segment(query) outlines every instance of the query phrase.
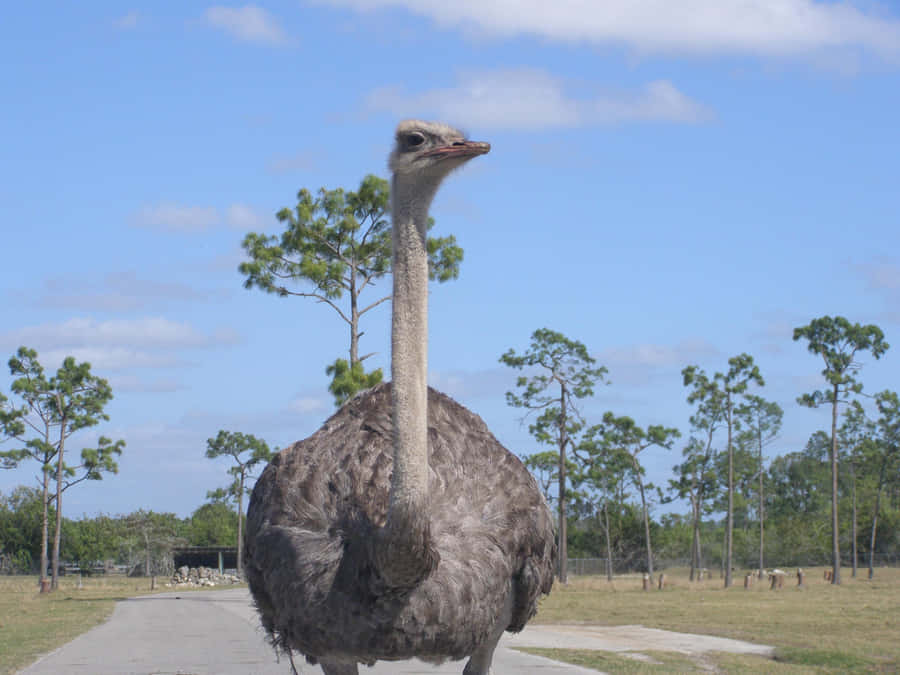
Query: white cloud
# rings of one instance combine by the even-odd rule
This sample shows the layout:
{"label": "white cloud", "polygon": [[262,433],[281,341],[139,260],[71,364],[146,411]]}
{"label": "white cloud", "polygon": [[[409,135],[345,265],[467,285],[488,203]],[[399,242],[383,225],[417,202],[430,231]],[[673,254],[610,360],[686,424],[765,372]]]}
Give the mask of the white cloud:
{"label": "white cloud", "polygon": [[455,27],[503,37],[530,35],[558,41],[597,44],[622,44],[644,52],[717,53],[749,53],[763,55],[802,55],[837,49],[862,48],[892,59],[900,58],[900,20],[873,9],[865,11],[855,5],[862,3],[804,0],[633,0],[557,0],[553,3],[540,0],[322,0],[318,3],[364,10],[392,7],[401,7],[432,20],[442,27]]}
{"label": "white cloud", "polygon": [[124,15],[114,20],[114,26],[120,30],[130,30],[136,28],[140,19],[140,15],[138,11],[132,10]]}
{"label": "white cloud", "polygon": [[[141,309],[153,305],[166,305],[176,302],[193,302],[227,298],[231,292],[224,289],[197,289],[187,284],[138,278],[134,272],[126,271],[108,274],[101,279],[69,278],[45,279],[42,284],[36,303],[41,307],[55,309],[63,308],[92,311],[96,310],[117,312]],[[27,294],[20,290],[15,293],[21,297]],[[236,262],[230,269],[236,268]]]}
{"label": "white cloud", "polygon": [[874,290],[879,290],[891,292],[900,290],[900,264],[887,259],[881,258],[868,263],[860,263],[852,265],[853,269],[867,281],[868,287]]}
{"label": "white cloud", "polygon": [[134,218],[134,224],[141,227],[171,231],[199,232],[213,227],[220,222],[219,214],[214,207],[189,206],[167,202],[152,206],[144,206]]}
{"label": "white cloud", "polygon": [[365,105],[371,111],[388,111],[396,115],[434,116],[481,128],[530,129],[552,127],[573,127],[634,121],[699,122],[713,117],[709,110],[679,91],[668,81],[651,82],[638,92],[606,92],[590,98],[577,98],[567,94],[561,81],[545,71],[528,69],[502,69],[462,74],[455,87],[410,94],[399,88],[382,88],[369,93]]}
{"label": "white cloud", "polygon": [[42,350],[38,350],[40,361],[47,371],[55,371],[67,356],[74,357],[77,362],[87,362],[91,364],[94,372],[125,369],[130,368],[163,368],[179,366],[180,361],[170,353],[154,353],[144,350],[125,347],[101,347],[79,346]]}
{"label": "white cloud", "polygon": [[236,203],[225,207],[224,213],[212,206],[190,206],[167,202],[155,205],[142,207],[132,219],[133,225],[150,229],[172,232],[190,233],[200,233],[222,225],[238,230],[260,228],[266,223],[266,218],[250,205]]}
{"label": "white cloud", "polygon": [[233,204],[227,208],[225,215],[225,222],[231,227],[235,229],[246,230],[255,230],[263,228],[267,224],[267,219],[252,208],[243,204]]}
{"label": "white cloud", "polygon": [[506,367],[496,367],[475,371],[450,370],[446,371],[429,370],[428,381],[430,386],[461,401],[470,402],[485,398],[502,400],[505,392],[514,388],[517,373]]}
{"label": "white cloud", "polygon": [[[171,378],[162,378],[150,380],[133,375],[119,374],[108,378],[110,384],[114,392],[141,392],[170,393],[182,389],[182,385],[176,380]],[[96,367],[92,360],[92,366]]]}
{"label": "white cloud", "polygon": [[308,396],[300,396],[290,402],[287,406],[288,411],[303,414],[309,414],[323,412],[328,408],[328,403],[323,398]]}
{"label": "white cloud", "polygon": [[609,369],[608,378],[614,384],[644,385],[665,372],[665,377],[670,377],[668,369],[675,368],[679,370],[689,364],[707,360],[711,357],[719,355],[719,351],[714,345],[700,338],[681,340],[673,345],[666,345],[646,343],[610,348],[603,351],[596,355],[597,362]]}
{"label": "white cloud", "polygon": [[222,30],[240,41],[275,46],[284,46],[290,44],[290,40],[275,17],[266,10],[254,5],[246,5],[239,8],[234,8],[219,6],[214,6],[207,9],[204,15],[208,25]]}
{"label": "white cloud", "polygon": [[266,165],[266,171],[271,174],[279,175],[312,169],[315,164],[316,159],[312,152],[300,152],[296,154],[288,156],[275,156],[269,159]]}
{"label": "white cloud", "polygon": [[[233,344],[239,341],[239,336],[230,330],[202,333],[186,322],[179,322],[160,317],[148,317],[136,319],[117,319],[101,321],[91,318],[74,318],[61,322],[30,326],[0,334],[0,349],[11,351],[23,344],[38,351],[40,361],[48,371],[55,370],[67,356],[73,356],[76,360],[89,362],[96,371],[122,370],[132,368],[163,368],[182,367],[187,363],[179,350],[204,349]],[[146,390],[162,391],[163,384],[170,391],[172,384],[164,382]]]}
{"label": "white cloud", "polygon": [[186,322],[177,322],[161,317],[148,317],[136,319],[116,319],[101,321],[91,318],[73,318],[63,322],[43,324],[23,328],[0,335],[0,344],[23,344],[39,346],[44,349],[97,347],[158,348],[182,348],[203,347],[233,343],[237,337],[224,331],[209,335],[201,333]]}

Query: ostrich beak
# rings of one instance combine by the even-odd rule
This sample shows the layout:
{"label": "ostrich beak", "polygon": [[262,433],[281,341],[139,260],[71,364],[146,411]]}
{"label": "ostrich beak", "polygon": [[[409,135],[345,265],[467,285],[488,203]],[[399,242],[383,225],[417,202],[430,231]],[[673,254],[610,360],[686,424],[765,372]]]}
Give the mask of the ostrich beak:
{"label": "ostrich beak", "polygon": [[489,143],[465,140],[467,141],[457,141],[449,145],[438,147],[425,153],[424,156],[446,158],[470,158],[488,153],[491,147]]}

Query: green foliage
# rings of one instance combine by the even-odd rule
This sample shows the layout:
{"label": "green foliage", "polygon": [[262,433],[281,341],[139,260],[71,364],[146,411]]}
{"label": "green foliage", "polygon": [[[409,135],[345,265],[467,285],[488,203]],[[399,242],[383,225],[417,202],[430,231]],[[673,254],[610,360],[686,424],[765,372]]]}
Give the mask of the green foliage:
{"label": "green foliage", "polygon": [[109,560],[113,560],[117,557],[121,532],[118,522],[107,516],[101,515],[93,518],[83,518],[79,520],[63,519],[62,528],[61,557],[66,560],[77,563],[83,569],[89,569],[93,564]]}
{"label": "green foliage", "polygon": [[0,555],[10,556],[13,569],[9,571],[31,572],[37,569],[41,548],[41,526],[43,509],[41,491],[30,487],[18,486],[7,495],[0,494]]}
{"label": "green foliage", "polygon": [[336,408],[340,406],[356,393],[379,384],[383,378],[383,374],[381,368],[366,373],[362,362],[358,361],[351,366],[347,360],[340,358],[326,368],[326,374],[333,378],[327,390],[334,396]]}
{"label": "green foliage", "polygon": [[889,347],[880,328],[874,325],[851,324],[846,318],[839,316],[835,317],[825,316],[814,320],[806,326],[795,328],[793,334],[793,340],[806,339],[808,351],[822,357],[825,367],[821,373],[831,387],[804,394],[797,399],[800,404],[809,407],[817,407],[825,403],[836,403],[849,394],[862,392],[862,385],[855,377],[861,366],[854,360],[858,352],[869,351],[877,361]]}
{"label": "green foliage", "polygon": [[586,442],[581,443],[591,457],[598,456],[605,457],[601,465],[612,470],[601,480],[610,481],[623,474],[627,465],[629,474],[639,492],[644,523],[647,557],[647,570],[653,575],[652,530],[649,514],[649,507],[646,491],[655,489],[653,485],[644,483],[645,470],[638,458],[641,452],[652,446],[670,449],[675,439],[681,435],[676,428],[668,428],[661,425],[650,425],[645,428],[638,426],[633,419],[627,416],[615,416],[611,411],[604,414],[602,424],[593,426],[585,432]]}
{"label": "green foliage", "polygon": [[272,458],[272,452],[264,441],[252,435],[235,432],[220,430],[215,438],[208,439],[205,456],[210,459],[215,459],[221,457],[229,457],[234,461],[234,465],[228,468],[228,472],[233,478],[232,483],[226,488],[209,493],[207,497],[220,500],[226,496],[238,502],[243,494],[248,494],[251,486],[245,481],[252,475],[253,469],[261,463],[266,463]]}
{"label": "green foliage", "polygon": [[[283,296],[294,295],[311,296],[327,302],[341,298],[344,293],[356,288],[360,292],[388,272],[390,263],[390,235],[386,212],[388,204],[388,182],[371,175],[363,179],[358,192],[346,192],[342,189],[328,190],[321,188],[315,197],[305,188],[298,191],[295,209],[283,208],[275,216],[286,228],[280,237],[254,233],[246,234],[242,245],[251,260],[240,264],[239,270],[245,277],[245,288],[255,287]],[[313,285],[314,293],[295,292],[286,285],[301,280]]]}
{"label": "green foliage", "polygon": [[587,453],[586,464],[590,471],[599,470],[600,475],[592,481],[608,488],[611,480],[627,475],[637,484],[646,473],[638,458],[641,452],[654,445],[668,450],[681,433],[676,429],[654,424],[642,429],[628,416],[616,416],[611,412],[605,412],[602,423],[591,427],[585,431],[583,440],[579,446],[580,457]]}
{"label": "green foliage", "polygon": [[262,462],[268,462],[272,457],[272,452],[265,441],[250,434],[243,434],[239,432],[219,430],[215,438],[207,438],[206,443],[206,459],[214,459],[221,457],[231,457],[234,461],[234,465],[227,470],[233,476],[238,477],[242,474],[246,477],[252,469]]}
{"label": "green foliage", "polygon": [[141,509],[120,519],[119,536],[117,542],[120,560],[124,559],[131,572],[139,570],[143,575],[148,576],[171,571],[169,566],[171,561],[170,555],[173,548],[187,543],[191,534],[191,528],[188,523],[179,519],[172,513],[159,513]]}
{"label": "green foliage", "polygon": [[[22,460],[33,459],[40,463],[42,478],[42,503],[48,507],[52,499],[57,506],[53,546],[53,588],[57,582],[62,523],[61,496],[64,491],[83,480],[101,480],[104,473],[118,473],[117,459],[126,443],[100,437],[96,448],[82,448],[80,465],[68,465],[65,461],[65,443],[72,434],[110,419],[102,410],[112,398],[112,391],[107,381],[92,374],[89,362],[77,363],[73,357],[66,357],[54,376],[47,378],[35,350],[22,346],[8,362],[13,381],[10,390],[24,402],[19,409],[5,403],[1,422],[4,433],[16,442],[16,447],[0,452],[0,457],[7,468],[16,467]],[[48,548],[49,525],[45,520],[42,529],[41,561],[40,566],[42,577],[46,569],[46,552]],[[56,493],[51,496],[49,482],[51,474],[56,474]]]}
{"label": "green foliage", "polygon": [[[357,348],[360,336],[359,320],[368,312],[390,299],[391,295],[384,295],[365,305],[360,305],[360,294],[391,271],[391,232],[387,216],[389,200],[389,185],[387,180],[368,174],[356,192],[321,188],[315,196],[304,188],[297,193],[297,204],[293,209],[284,208],[277,213],[278,220],[285,228],[280,237],[251,232],[245,236],[242,245],[249,259],[239,266],[246,288],[255,288],[284,297],[295,296],[312,298],[331,307],[350,327],[349,368],[343,371],[337,362],[328,368],[334,379],[329,388],[339,405],[375,377],[374,372],[366,375],[359,364],[371,354],[360,356]],[[430,279],[443,282],[458,278],[463,252],[453,235],[442,237],[429,237],[426,242]],[[350,304],[339,304],[346,294]],[[429,218],[428,229],[433,228],[434,220]]]}
{"label": "green foliage", "polygon": [[197,546],[235,546],[237,541],[238,514],[226,503],[220,501],[205,504],[194,511],[191,517],[190,538],[190,544]]}
{"label": "green foliage", "polygon": [[568,460],[566,454],[568,448],[574,445],[574,437],[584,425],[575,401],[590,396],[596,383],[602,381],[607,371],[605,367],[598,367],[582,343],[570,339],[558,332],[543,328],[532,333],[529,350],[520,356],[511,348],[500,357],[500,362],[519,370],[527,368],[535,374],[518,377],[516,385],[520,393],[506,392],[507,405],[526,409],[526,416],[537,412],[537,416],[528,429],[539,443],[556,446],[558,453],[557,474],[559,482],[558,492],[559,534],[559,579],[565,584],[567,559],[566,512],[567,495],[566,474]]}
{"label": "green foliage", "polygon": [[[643,558],[644,534],[642,516],[640,506],[626,501],[611,501],[607,506],[609,525],[610,548],[613,559],[618,562],[618,571],[643,569],[646,563]],[[568,529],[568,542],[572,557],[607,558],[607,551],[605,536],[605,521],[602,508],[580,513],[576,507],[576,515],[570,519]],[[656,534],[659,530],[657,523],[652,523],[652,532]],[[577,500],[572,506],[577,507]]]}
{"label": "green foliage", "polygon": [[[32,459],[39,462],[43,471],[51,472],[59,468],[54,466],[67,438],[79,430],[96,425],[110,418],[102,411],[113,395],[107,380],[91,375],[89,362],[77,363],[73,357],[67,357],[54,376],[48,379],[45,375],[36,351],[22,346],[9,361],[10,374],[16,377],[11,386],[11,391],[23,400],[22,408],[12,408],[7,403],[1,421],[5,435],[20,443],[18,447],[0,452],[0,457],[8,468],[14,468],[23,460]],[[63,464],[60,475],[66,478],[60,490],[64,490],[83,480],[101,480],[103,473],[118,473],[117,459],[126,444],[123,440],[114,441],[101,436],[96,448],[84,448],[81,453],[81,463],[73,466]]]}
{"label": "green foliage", "polygon": [[717,456],[712,450],[711,445],[692,435],[682,450],[683,461],[672,468],[676,478],[669,480],[669,489],[675,493],[679,499],[689,499],[692,505],[698,512],[698,516],[707,515],[713,511],[712,503],[706,500],[707,496],[716,494],[719,483],[719,478],[715,460]]}
{"label": "green foliage", "polygon": [[[543,451],[523,457],[524,464],[530,470],[537,480],[547,501],[551,503],[554,498],[550,492],[551,485],[558,483],[559,455],[554,451]],[[566,469],[566,475],[573,476],[578,474],[579,466],[567,458]],[[567,491],[566,497],[572,497],[575,493]]]}
{"label": "green foliage", "polygon": [[243,498],[250,488],[248,480],[252,475],[253,469],[261,463],[268,462],[272,456],[272,452],[264,441],[251,435],[220,430],[216,438],[208,439],[206,457],[212,459],[223,456],[230,456],[236,464],[229,468],[229,473],[235,478],[228,488],[220,488],[207,494],[213,501],[213,505],[224,506],[225,498],[231,498],[236,502],[238,519],[235,539],[237,543],[237,571],[240,576],[242,569],[242,550]]}
{"label": "green foliage", "polygon": [[813,433],[802,451],[787,453],[774,459],[771,464],[768,473],[769,496],[768,509],[771,517],[777,520],[787,520],[809,513],[820,519],[827,510],[830,498],[830,472],[827,461],[831,443],[829,436],[823,430]]}
{"label": "green foliage", "polygon": [[560,333],[545,328],[536,330],[531,337],[531,344],[526,354],[518,355],[512,348],[500,357],[500,362],[517,369],[538,369],[534,375],[517,377],[516,387],[520,389],[520,393],[506,392],[507,405],[525,409],[529,412],[540,411],[538,417],[529,427],[529,432],[542,444],[558,445],[562,436],[571,437],[579,431],[583,425],[573,399],[581,399],[593,395],[593,388],[598,382],[602,382],[608,370],[602,366],[595,366],[596,361],[582,343],[568,338]]}

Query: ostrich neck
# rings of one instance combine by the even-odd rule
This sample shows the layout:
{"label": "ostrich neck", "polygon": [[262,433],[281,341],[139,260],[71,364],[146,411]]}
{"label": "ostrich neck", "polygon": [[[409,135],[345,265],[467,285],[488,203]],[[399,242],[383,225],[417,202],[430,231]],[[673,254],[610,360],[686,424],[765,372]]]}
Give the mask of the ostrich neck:
{"label": "ostrich neck", "polygon": [[428,259],[426,245],[428,210],[437,185],[423,187],[420,180],[413,188],[395,175],[392,190],[393,293],[392,306],[392,419],[394,443],[394,459],[388,515],[377,556],[382,575],[389,583],[400,585],[415,583],[428,575],[435,563],[431,549],[428,503],[427,384],[427,349]]}
{"label": "ostrich neck", "polygon": [[394,446],[394,469],[392,482],[391,507],[404,503],[417,505],[427,498],[427,356],[428,324],[428,265],[426,245],[427,205],[408,205],[394,209],[392,237],[393,245],[392,352],[391,360]]}

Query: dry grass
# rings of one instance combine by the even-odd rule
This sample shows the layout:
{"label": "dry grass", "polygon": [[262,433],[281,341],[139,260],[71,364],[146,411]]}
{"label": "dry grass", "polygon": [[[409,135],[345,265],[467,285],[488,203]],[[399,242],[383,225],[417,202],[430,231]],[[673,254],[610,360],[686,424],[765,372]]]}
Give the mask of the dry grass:
{"label": "dry grass", "polygon": [[[9,675],[107,619],[111,613],[117,600],[149,593],[150,580],[145,578],[109,577],[84,578],[81,590],[77,588],[78,578],[63,577],[60,581],[60,588],[55,592],[41,595],[38,591],[38,577],[0,576],[0,675]],[[158,587],[158,591],[168,590]]]}
{"label": "dry grass", "polygon": [[691,658],[685,655],[669,652],[646,651],[642,653],[647,659],[638,660],[623,654],[588,650],[571,650],[540,648],[520,648],[521,651],[606,672],[620,674],[638,674],[643,675],[654,674],[689,673],[698,672],[698,664]]}
{"label": "dry grass", "polygon": [[743,588],[743,576],[737,577],[737,584],[726,591],[718,578],[691,585],[684,570],[666,570],[668,585],[665,591],[642,591],[640,575],[619,577],[611,584],[599,577],[573,577],[567,587],[558,586],[542,603],[536,623],[560,623],[583,622],[601,625],[641,624],[648,627],[728,637],[777,647],[774,663],[754,657],[715,655],[709,658],[724,672],[900,672],[900,569],[878,569],[873,581],[850,577],[850,570],[843,571],[841,587],[824,582],[822,568],[808,569],[804,588],[796,587],[796,577],[788,576],[782,589],[774,591],[758,579],[749,591]]}

